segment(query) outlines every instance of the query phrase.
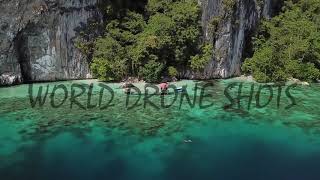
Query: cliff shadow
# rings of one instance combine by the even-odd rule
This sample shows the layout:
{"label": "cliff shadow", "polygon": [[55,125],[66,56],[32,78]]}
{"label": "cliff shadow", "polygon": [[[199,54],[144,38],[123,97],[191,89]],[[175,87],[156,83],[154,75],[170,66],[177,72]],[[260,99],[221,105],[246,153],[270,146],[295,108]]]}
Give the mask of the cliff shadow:
{"label": "cliff shadow", "polygon": [[14,49],[16,52],[17,59],[20,66],[22,78],[23,82],[29,82],[32,80],[31,71],[30,57],[30,53],[28,49],[27,44],[28,39],[27,38],[24,34],[24,30],[21,30],[17,35],[14,40]]}

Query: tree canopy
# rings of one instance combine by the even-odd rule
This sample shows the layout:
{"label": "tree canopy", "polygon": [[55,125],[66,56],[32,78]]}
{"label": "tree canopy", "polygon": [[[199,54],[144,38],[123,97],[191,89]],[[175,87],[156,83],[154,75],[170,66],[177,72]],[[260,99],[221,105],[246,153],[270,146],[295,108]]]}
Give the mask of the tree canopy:
{"label": "tree canopy", "polygon": [[212,46],[207,45],[202,40],[202,30],[200,24],[201,12],[197,0],[151,0],[139,7],[132,7],[125,3],[127,6],[121,7],[119,3],[113,2],[107,3],[103,8],[106,12],[107,22],[103,36],[97,38],[93,44],[93,59],[91,64],[91,68],[95,77],[104,80],[119,80],[128,76],[137,76],[151,82],[158,81],[162,75],[173,75],[178,76],[180,69],[191,66],[198,70],[204,67],[211,58]]}
{"label": "tree canopy", "polygon": [[299,1],[287,0],[283,8],[283,12],[270,20],[264,20],[257,35],[254,39],[254,54],[252,58],[248,58],[243,65],[243,71],[254,76],[255,79],[260,82],[265,82],[284,81],[290,78],[297,78],[301,80],[311,81],[319,78],[320,74],[319,70],[320,66],[320,0],[297,0]]}

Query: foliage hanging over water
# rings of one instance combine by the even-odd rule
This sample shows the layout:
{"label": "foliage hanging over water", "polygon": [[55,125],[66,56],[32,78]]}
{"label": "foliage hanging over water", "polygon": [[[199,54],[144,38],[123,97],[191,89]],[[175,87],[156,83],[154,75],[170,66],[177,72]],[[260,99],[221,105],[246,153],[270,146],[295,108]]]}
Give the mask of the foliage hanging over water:
{"label": "foliage hanging over water", "polygon": [[140,0],[140,6],[130,6],[130,1],[123,0],[123,2],[111,1],[103,7],[106,13],[107,22],[104,35],[95,41],[93,49],[93,60],[91,66],[94,75],[98,78],[104,80],[120,80],[125,77],[132,76],[137,76],[144,79],[149,82],[154,82],[159,80],[162,75],[176,76],[180,73],[177,71],[187,67],[193,67],[197,70],[202,69],[211,58],[213,47],[202,42],[201,37],[200,17],[201,13],[197,0],[150,0],[144,4]]}
{"label": "foliage hanging over water", "polygon": [[242,67],[245,72],[253,75],[256,80],[260,82],[283,81],[287,80],[289,78],[296,78],[309,81],[320,78],[320,74],[319,70],[320,66],[320,0],[298,0],[300,1],[287,0],[283,9],[283,13],[269,20],[264,21],[258,34],[254,41],[255,52],[252,58],[247,59]]}

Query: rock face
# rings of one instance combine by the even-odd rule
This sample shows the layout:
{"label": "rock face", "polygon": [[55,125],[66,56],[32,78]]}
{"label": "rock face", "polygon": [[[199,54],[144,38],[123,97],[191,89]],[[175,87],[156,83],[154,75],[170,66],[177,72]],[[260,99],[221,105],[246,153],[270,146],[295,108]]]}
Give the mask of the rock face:
{"label": "rock face", "polygon": [[[0,3],[0,76],[0,85],[8,85],[31,81],[48,81],[74,79],[78,79],[91,77],[88,63],[85,57],[75,48],[74,43],[75,39],[79,33],[81,28],[85,26],[91,18],[102,21],[102,16],[97,7],[98,0],[2,0]],[[214,78],[226,78],[240,75],[241,62],[250,48],[250,39],[259,22],[263,17],[267,18],[271,17],[274,10],[281,0],[198,0],[203,9],[202,23],[204,28],[204,39],[214,44],[214,56],[203,72],[193,72],[189,70],[185,71],[182,76],[189,78],[201,78],[205,79]]]}
{"label": "rock face", "polygon": [[281,0],[205,0],[200,0],[200,3],[203,9],[202,23],[204,28],[204,38],[214,45],[214,57],[206,67],[204,72],[196,73],[189,71],[186,72],[185,76],[189,78],[200,78],[204,79],[215,78],[226,78],[241,75],[241,64],[246,52],[250,51],[250,44],[251,38],[259,23],[262,18],[270,18]]}
{"label": "rock face", "polygon": [[90,73],[88,63],[78,50],[74,47],[74,40],[78,33],[80,28],[86,24],[90,18],[96,18],[101,19],[101,15],[97,7],[97,0],[2,0],[0,3],[0,40],[0,84],[7,85],[23,82],[34,81],[47,81],[84,78],[88,77]]}

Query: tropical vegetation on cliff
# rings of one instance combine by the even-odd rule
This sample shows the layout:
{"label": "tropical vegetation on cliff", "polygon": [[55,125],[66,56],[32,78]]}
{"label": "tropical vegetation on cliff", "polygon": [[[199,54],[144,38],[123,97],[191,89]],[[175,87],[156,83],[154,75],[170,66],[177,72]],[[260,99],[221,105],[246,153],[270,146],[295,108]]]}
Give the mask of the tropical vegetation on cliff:
{"label": "tropical vegetation on cliff", "polygon": [[[190,67],[196,70],[201,70],[211,58],[212,49],[212,45],[207,44],[202,41],[202,30],[200,26],[200,20],[201,12],[197,0],[150,0],[144,4],[142,0],[139,6],[134,6],[130,3],[111,1],[104,6],[106,14],[107,22],[103,36],[99,37],[92,45],[93,51],[93,58],[91,66],[94,75],[98,78],[104,80],[119,80],[125,77],[132,76],[141,77],[147,81],[152,82],[158,81],[163,75],[172,76],[178,76],[179,70]],[[77,46],[84,50],[88,49],[87,45],[80,44]],[[129,6],[122,6],[127,3]]]}
{"label": "tropical vegetation on cliff", "polygon": [[[110,0],[102,5],[107,23],[102,25],[103,34],[93,40],[78,42],[76,46],[91,57],[91,69],[95,77],[104,80],[119,80],[130,76],[139,77],[149,82],[157,82],[162,76],[177,77],[186,69],[191,69],[196,72],[201,72],[213,56],[213,45],[204,41],[200,21],[201,11],[197,0],[137,0],[133,1],[125,0]],[[285,0],[281,12],[273,18],[262,21],[252,42],[253,52],[252,56],[246,58],[242,66],[243,73],[252,75],[258,82],[266,82],[285,81],[292,78],[308,81],[320,79],[320,0]],[[234,11],[237,5],[235,0],[224,0],[225,11]],[[209,29],[216,29],[221,20],[218,16],[211,20]],[[88,32],[82,33],[85,35],[99,28],[99,23],[92,23]],[[248,55],[251,49],[246,49]]]}
{"label": "tropical vegetation on cliff", "polygon": [[246,60],[242,67],[244,72],[253,75],[255,79],[261,82],[266,82],[283,81],[293,77],[302,80],[312,81],[310,80],[320,79],[320,74],[319,70],[320,66],[320,0],[287,0],[283,8],[283,12],[270,20],[264,20],[257,35],[254,39],[254,53],[253,57]]}

